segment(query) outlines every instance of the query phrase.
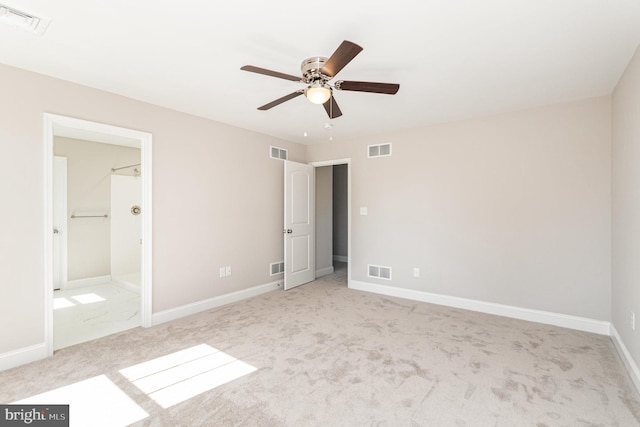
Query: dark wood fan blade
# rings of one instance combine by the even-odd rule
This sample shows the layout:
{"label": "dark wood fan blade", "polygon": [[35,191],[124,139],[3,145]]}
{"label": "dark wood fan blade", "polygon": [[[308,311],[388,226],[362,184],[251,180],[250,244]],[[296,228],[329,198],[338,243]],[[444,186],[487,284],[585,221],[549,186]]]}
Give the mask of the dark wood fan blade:
{"label": "dark wood fan blade", "polygon": [[322,67],[321,72],[329,77],[333,77],[349,63],[354,58],[364,49],[356,44],[346,40],[341,43],[341,44]]}
{"label": "dark wood fan blade", "polygon": [[358,81],[339,81],[335,83],[335,87],[340,90],[352,91],[367,92],[385,94],[390,94],[392,95],[397,93],[399,89],[400,85],[399,84],[389,83],[364,82]]}
{"label": "dark wood fan blade", "polygon": [[258,110],[268,110],[278,105],[294,98],[300,95],[305,91],[303,90],[299,90],[297,91],[292,93],[275,100],[258,108]]}
{"label": "dark wood fan blade", "polygon": [[252,72],[279,78],[294,81],[302,81],[301,77],[299,77],[283,73],[254,66],[250,65],[246,65],[242,67],[241,66],[241,70]]}
{"label": "dark wood fan blade", "polygon": [[329,100],[324,103],[323,105],[330,119],[336,118],[342,116],[342,113],[336,102],[334,97],[332,95]]}

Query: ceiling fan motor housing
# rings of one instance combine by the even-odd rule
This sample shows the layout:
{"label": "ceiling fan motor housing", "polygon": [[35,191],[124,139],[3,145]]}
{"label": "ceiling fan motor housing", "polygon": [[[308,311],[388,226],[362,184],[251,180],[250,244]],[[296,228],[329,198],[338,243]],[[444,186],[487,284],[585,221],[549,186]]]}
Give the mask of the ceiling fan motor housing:
{"label": "ceiling fan motor housing", "polygon": [[325,57],[312,57],[304,60],[301,65],[301,69],[303,76],[303,81],[308,84],[310,84],[318,80],[322,80],[324,82],[328,81],[329,77],[322,74],[321,70],[328,58]]}

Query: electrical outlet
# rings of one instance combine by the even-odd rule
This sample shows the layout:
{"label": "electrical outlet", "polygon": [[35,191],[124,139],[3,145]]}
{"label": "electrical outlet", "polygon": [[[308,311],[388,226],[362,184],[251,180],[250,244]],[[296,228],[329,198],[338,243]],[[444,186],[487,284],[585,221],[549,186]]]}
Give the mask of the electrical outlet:
{"label": "electrical outlet", "polygon": [[231,266],[227,266],[225,269],[225,272],[226,276],[231,276],[232,273]]}
{"label": "electrical outlet", "polygon": [[420,277],[420,269],[418,268],[413,268],[413,277],[417,278]]}
{"label": "electrical outlet", "polygon": [[635,313],[633,312],[631,312],[631,327],[635,332],[636,326],[635,317]]}
{"label": "electrical outlet", "polygon": [[225,268],[224,267],[220,267],[219,272],[220,277],[222,278],[226,276]]}

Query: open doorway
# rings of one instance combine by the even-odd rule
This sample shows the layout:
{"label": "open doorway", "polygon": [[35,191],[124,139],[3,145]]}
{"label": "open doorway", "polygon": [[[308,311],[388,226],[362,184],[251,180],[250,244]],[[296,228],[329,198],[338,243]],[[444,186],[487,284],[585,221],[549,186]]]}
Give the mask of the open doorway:
{"label": "open doorway", "polygon": [[[45,268],[52,273],[45,276],[46,343],[50,355],[57,349],[133,327],[151,325],[151,134],[65,117],[45,114],[46,180]],[[64,188],[58,181],[61,176],[66,177],[67,184]],[[65,189],[63,200],[59,197],[61,188]],[[62,164],[66,170],[63,174],[59,171]]]}
{"label": "open doorway", "polygon": [[[140,148],[88,140],[86,136],[66,137],[67,132],[60,130],[54,137],[54,185],[53,196],[55,233],[54,238],[54,350],[63,348],[142,325],[140,314],[141,224],[140,220],[141,190],[141,171]],[[66,188],[56,182],[59,176],[66,176]],[[66,249],[56,244],[56,239],[64,240]],[[68,213],[62,218],[54,213],[61,211]],[[66,174],[56,170],[62,167],[66,168]]]}
{"label": "open doorway", "polygon": [[344,277],[345,286],[349,284],[350,277],[350,267],[348,262],[350,258],[350,187],[349,183],[350,167],[348,159],[312,163],[316,170],[316,278],[324,275],[333,273]]}

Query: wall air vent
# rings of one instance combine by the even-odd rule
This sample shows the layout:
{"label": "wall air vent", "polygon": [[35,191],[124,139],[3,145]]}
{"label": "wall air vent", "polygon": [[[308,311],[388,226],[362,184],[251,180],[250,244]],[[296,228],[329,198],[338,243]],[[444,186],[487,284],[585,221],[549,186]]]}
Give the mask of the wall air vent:
{"label": "wall air vent", "polygon": [[288,150],[274,146],[270,146],[270,156],[272,159],[287,160],[288,156]]}
{"label": "wall air vent", "polygon": [[372,145],[368,146],[368,158],[376,157],[380,157],[391,156],[392,152],[391,151],[391,143],[384,143],[386,144]]}
{"label": "wall air vent", "polygon": [[281,262],[275,262],[270,264],[270,276],[272,276],[284,273],[284,261],[279,261]]}
{"label": "wall air vent", "polygon": [[392,270],[391,267],[380,266],[368,264],[368,276],[374,278],[389,280],[391,280],[391,274]]}
{"label": "wall air vent", "polygon": [[37,17],[2,4],[0,4],[0,23],[1,23],[20,29],[31,32],[38,35],[42,35],[45,31],[50,23],[50,19]]}

